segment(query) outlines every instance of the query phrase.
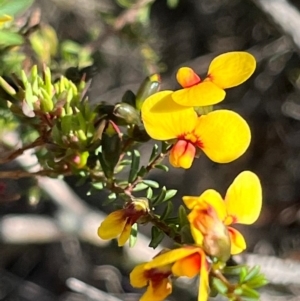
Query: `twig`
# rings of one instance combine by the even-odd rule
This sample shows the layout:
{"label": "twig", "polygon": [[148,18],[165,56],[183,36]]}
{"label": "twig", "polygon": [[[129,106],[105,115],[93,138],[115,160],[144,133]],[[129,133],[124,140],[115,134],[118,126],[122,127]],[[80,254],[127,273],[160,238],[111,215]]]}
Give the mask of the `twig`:
{"label": "twig", "polygon": [[6,163],[11,161],[13,160],[24,153],[26,150],[34,148],[41,145],[45,144],[44,140],[40,137],[39,136],[36,140],[29,144],[12,152],[10,155],[5,158],[0,159],[0,164]]}
{"label": "twig", "polygon": [[[0,171],[0,178],[4,178],[17,179],[29,177],[42,176],[50,176],[57,175],[57,173],[55,171],[51,170],[42,170],[35,172],[29,172],[22,170],[14,170],[10,171]],[[59,175],[63,174],[60,171]]]}

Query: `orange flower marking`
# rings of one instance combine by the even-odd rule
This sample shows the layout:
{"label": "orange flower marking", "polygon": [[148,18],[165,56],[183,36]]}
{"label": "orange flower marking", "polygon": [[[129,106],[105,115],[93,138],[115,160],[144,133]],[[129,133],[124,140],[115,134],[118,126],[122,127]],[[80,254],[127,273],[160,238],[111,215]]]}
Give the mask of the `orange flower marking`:
{"label": "orange flower marking", "polygon": [[144,263],[134,268],[130,275],[130,281],[133,287],[143,287],[149,285],[145,293],[140,300],[143,301],[160,301],[166,298],[172,291],[172,284],[170,278],[171,274],[177,277],[183,276],[190,277],[200,276],[199,292],[198,297],[198,301],[205,301],[208,299],[209,289],[208,275],[210,268],[210,263],[207,261],[206,256],[202,249],[198,247],[186,246],[178,249],[168,251],[158,255],[154,259],[148,263]]}
{"label": "orange flower marking", "polygon": [[202,82],[200,78],[191,68],[183,67],[179,69],[176,76],[179,83],[183,88],[183,89],[174,92],[172,95],[173,100],[178,104],[185,106],[203,106],[212,105],[218,103],[224,99],[226,94],[224,90],[241,84],[249,78],[253,73],[256,67],[256,62],[254,57],[250,54],[246,52],[229,52],[217,56],[211,63],[206,77]]}
{"label": "orange flower marking", "polygon": [[229,226],[234,223],[249,224],[255,223],[260,213],[262,204],[262,191],[260,182],[257,176],[253,173],[249,171],[244,171],[238,175],[228,189],[224,201],[218,192],[211,189],[207,190],[198,197],[188,196],[182,198],[187,207],[192,210],[188,216],[189,221],[191,225],[191,231],[196,244],[203,247],[208,254],[218,257],[221,260],[225,261],[229,258],[230,254],[237,254],[243,251],[246,247],[246,243],[244,238],[240,232]]}
{"label": "orange flower marking", "polygon": [[129,238],[131,233],[132,225],[139,221],[140,217],[146,216],[149,209],[148,206],[148,202],[144,199],[137,199],[132,202],[126,204],[124,208],[111,213],[106,218],[101,224],[98,230],[98,236],[105,240],[116,238],[118,237],[118,245],[123,246]]}

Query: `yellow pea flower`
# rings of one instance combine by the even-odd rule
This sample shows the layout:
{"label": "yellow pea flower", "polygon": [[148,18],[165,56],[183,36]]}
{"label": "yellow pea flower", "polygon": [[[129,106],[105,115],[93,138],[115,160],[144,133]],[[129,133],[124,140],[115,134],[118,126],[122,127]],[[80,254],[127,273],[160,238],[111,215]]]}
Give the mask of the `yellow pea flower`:
{"label": "yellow pea flower", "polygon": [[135,199],[134,201],[126,204],[124,208],[113,212],[109,214],[101,224],[98,230],[98,236],[102,239],[107,240],[115,238],[118,238],[118,246],[123,246],[129,238],[131,233],[132,225],[139,221],[142,217],[147,215],[149,208],[148,201],[145,199]]}
{"label": "yellow pea flower", "polygon": [[251,224],[256,221],[260,213],[262,205],[262,188],[258,177],[253,173],[249,171],[244,171],[238,175],[228,189],[224,200],[218,192],[211,189],[207,190],[198,197],[188,196],[182,198],[187,207],[192,210],[188,216],[191,227],[191,231],[196,244],[202,246],[207,254],[215,256],[225,261],[229,258],[230,254],[237,254],[243,251],[246,247],[246,243],[242,234],[237,230],[229,226],[234,223],[247,224]]}
{"label": "yellow pea flower", "polygon": [[225,89],[237,86],[246,81],[253,73],[256,67],[256,62],[254,57],[250,53],[244,52],[229,52],[217,56],[210,64],[206,78],[203,81],[191,68],[183,67],[179,69],[176,76],[179,83],[183,88],[173,93],[172,96],[173,100],[177,103],[184,106],[203,106],[212,105],[220,102],[224,99],[226,94]]}
{"label": "yellow pea flower", "polygon": [[147,98],[143,105],[141,110],[143,123],[147,132],[153,139],[165,141],[166,140],[177,139],[171,151],[169,159],[171,164],[175,167],[189,168],[192,164],[197,148],[201,149],[212,161],[219,163],[228,163],[240,157],[246,150],[250,144],[251,136],[249,127],[245,120],[235,112],[227,110],[217,110],[204,115],[198,116],[192,107],[186,107],[176,104],[172,99],[173,91],[161,91]]}
{"label": "yellow pea flower", "polygon": [[140,288],[148,285],[146,292],[141,298],[140,301],[160,301],[166,298],[172,291],[172,283],[170,278],[172,275],[177,277],[184,276],[192,278],[200,274],[198,301],[205,301],[208,299],[209,289],[209,283],[208,276],[210,268],[210,264],[207,260],[205,253],[200,247],[186,246],[165,252],[157,256],[150,262],[141,264],[134,268],[130,275],[131,286]]}

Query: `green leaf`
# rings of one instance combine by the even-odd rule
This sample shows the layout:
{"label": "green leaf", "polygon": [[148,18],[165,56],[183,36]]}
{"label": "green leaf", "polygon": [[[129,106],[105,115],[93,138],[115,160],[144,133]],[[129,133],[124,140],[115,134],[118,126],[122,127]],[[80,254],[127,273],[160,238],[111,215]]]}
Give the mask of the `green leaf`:
{"label": "green leaf", "polygon": [[241,269],[246,267],[246,265],[239,265],[235,266],[226,266],[224,269],[224,274],[232,276],[239,276],[241,272]]}
{"label": "green leaf", "polygon": [[134,187],[133,191],[136,191],[134,192],[139,191],[140,191],[144,190],[148,188],[148,185],[142,182],[140,183],[139,183]]}
{"label": "green leaf", "polygon": [[147,190],[146,198],[150,200],[151,199],[153,195],[153,191],[151,187],[150,186]]}
{"label": "green leaf", "polygon": [[253,289],[248,287],[248,286],[244,284],[241,286],[243,290],[243,292],[242,296],[251,297],[249,298],[254,298],[258,299],[260,295],[257,291]]}
{"label": "green leaf", "polygon": [[167,192],[165,185],[161,190],[160,194],[158,194],[156,198],[153,201],[152,199],[152,204],[153,206],[158,205],[161,203],[162,203],[166,196],[166,192]]}
{"label": "green leaf", "polygon": [[92,185],[95,189],[100,190],[101,190],[105,187],[104,186],[103,182],[95,182],[93,183],[92,184]]}
{"label": "green leaf", "polygon": [[113,203],[117,197],[118,196],[114,193],[110,193],[112,194],[109,194],[106,200],[101,203],[101,205],[105,206],[106,205]]}
{"label": "green leaf", "polygon": [[35,0],[5,0],[0,2],[0,15],[2,15],[6,14],[12,16],[23,12],[28,8],[31,6],[34,1]]}
{"label": "green leaf", "polygon": [[177,194],[177,190],[173,189],[169,189],[171,190],[167,190],[165,197],[163,201],[164,202],[172,198]]}
{"label": "green leaf", "polygon": [[174,207],[172,202],[168,202],[161,216],[160,217],[161,220],[163,220],[169,217],[170,215],[173,211]]}
{"label": "green leaf", "polygon": [[126,103],[134,107],[135,107],[135,94],[130,90],[126,90],[122,98],[122,102],[125,103]]}
{"label": "green leaf", "polygon": [[248,286],[252,288],[258,288],[265,285],[269,283],[270,282],[266,279],[265,275],[261,274],[258,275],[249,281],[247,283]]}
{"label": "green leaf", "polygon": [[155,145],[153,146],[149,161],[150,165],[151,164],[153,160],[154,160],[158,153],[158,150],[159,148],[157,144],[153,144]]}
{"label": "green leaf", "polygon": [[138,231],[138,227],[137,223],[135,223],[132,225],[131,232],[129,240],[129,245],[130,247],[134,247],[135,243],[136,245]]}
{"label": "green leaf", "polygon": [[259,274],[260,270],[260,266],[257,265],[253,267],[249,270],[248,271],[248,272],[244,280],[244,282],[247,282],[255,277]]}
{"label": "green leaf", "polygon": [[153,226],[151,230],[151,236],[152,238],[150,243],[149,246],[150,247],[154,248],[154,249],[160,244],[164,237],[164,233],[159,229],[154,226]]}
{"label": "green leaf", "polygon": [[165,165],[161,164],[157,164],[156,163],[155,168],[160,169],[166,172],[170,171],[169,170],[169,167]]}
{"label": "green leaf", "polygon": [[155,181],[151,180],[144,180],[141,182],[147,185],[152,188],[159,188],[159,184]]}
{"label": "green leaf", "polygon": [[221,294],[225,295],[228,291],[228,287],[219,279],[215,277],[212,277],[211,282],[213,287]]}
{"label": "green leaf", "polygon": [[247,267],[245,266],[246,267],[242,267],[240,271],[239,279],[239,283],[243,283],[245,279],[245,278],[247,275]]}
{"label": "green leaf", "polygon": [[182,227],[188,224],[189,224],[185,207],[182,205],[180,205],[178,212],[180,226]]}
{"label": "green leaf", "polygon": [[139,171],[140,157],[140,153],[136,150],[135,150],[132,152],[131,165],[128,180],[129,183],[131,183],[135,180],[137,176]]}
{"label": "green leaf", "polygon": [[11,32],[11,31],[0,30],[0,46],[5,46],[20,45],[24,43],[24,39],[23,38],[20,34]]}

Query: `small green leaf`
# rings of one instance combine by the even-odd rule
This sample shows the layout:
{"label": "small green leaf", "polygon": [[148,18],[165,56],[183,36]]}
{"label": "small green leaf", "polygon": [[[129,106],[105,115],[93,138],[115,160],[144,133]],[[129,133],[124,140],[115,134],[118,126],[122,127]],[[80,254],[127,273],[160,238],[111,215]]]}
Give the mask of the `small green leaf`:
{"label": "small green leaf", "polygon": [[254,298],[258,299],[260,295],[257,291],[253,289],[248,287],[248,286],[244,284],[241,286],[243,290],[243,292],[242,296],[251,297],[249,298]]}
{"label": "small green leaf", "polygon": [[94,182],[96,183],[92,183],[92,187],[93,187],[98,190],[102,190],[104,187],[104,186],[103,182]]}
{"label": "small green leaf", "polygon": [[165,165],[161,164],[157,164],[156,163],[155,168],[160,169],[166,172],[170,171],[169,170],[169,167]]}
{"label": "small green leaf", "polygon": [[155,158],[157,156],[159,147],[158,146],[157,144],[153,144],[155,145],[153,146],[149,161],[149,163],[153,163],[152,162]]}
{"label": "small green leaf", "polygon": [[248,282],[249,281],[258,275],[260,271],[260,266],[257,265],[253,267],[249,270],[248,271],[248,272],[245,278],[244,277],[244,282]]}
{"label": "small green leaf", "polygon": [[163,203],[164,202],[172,198],[177,194],[177,190],[173,189],[169,189],[171,190],[167,190],[166,193],[165,198],[163,199]]}
{"label": "small green leaf", "polygon": [[24,40],[22,36],[17,33],[14,33],[10,31],[0,30],[0,46],[5,46],[20,45],[24,43]]}
{"label": "small green leaf", "polygon": [[154,226],[153,226],[151,230],[151,236],[152,238],[150,243],[149,246],[150,247],[154,248],[154,249],[160,244],[164,237],[164,233],[159,229]]}
{"label": "small green leaf", "polygon": [[150,200],[151,199],[153,195],[153,191],[151,187],[150,186],[147,190],[146,198]]}
{"label": "small green leaf", "polygon": [[246,267],[242,267],[240,271],[239,279],[239,283],[243,283],[245,279],[245,278],[247,275],[247,267],[245,266]]}
{"label": "small green leaf", "polygon": [[167,205],[164,210],[160,218],[162,220],[163,220],[169,217],[170,215],[173,211],[174,207],[172,202],[168,202]]}
{"label": "small green leaf", "polygon": [[141,182],[147,185],[152,188],[159,188],[159,184],[155,181],[151,180],[144,180]]}
{"label": "small green leaf", "polygon": [[140,191],[144,190],[148,188],[148,185],[142,182],[140,183],[139,183],[134,187],[133,191],[136,191],[134,192],[139,191]]}
{"label": "small green leaf", "polygon": [[188,224],[189,224],[185,207],[182,205],[180,205],[178,212],[180,226],[182,227]]}
{"label": "small green leaf", "polygon": [[220,294],[225,295],[228,291],[228,287],[219,279],[215,277],[212,277],[211,281],[212,285]]}
{"label": "small green leaf", "polygon": [[2,1],[0,9],[0,15],[5,15],[5,14],[13,16],[24,11],[31,6],[34,1],[35,0],[4,0],[6,1]]}
{"label": "small green leaf", "polygon": [[132,225],[131,232],[129,240],[129,245],[130,247],[134,247],[134,244],[135,246],[137,240],[138,228],[137,223],[135,223]]}
{"label": "small green leaf", "polygon": [[105,206],[114,202],[117,197],[115,193],[110,193],[112,194],[109,194],[106,200],[101,203],[101,205]]}
{"label": "small green leaf", "polygon": [[244,265],[238,265],[236,266],[228,266],[224,268],[224,274],[232,276],[236,276],[240,275],[241,271],[241,269],[247,267]]}
{"label": "small green leaf", "polygon": [[247,282],[247,285],[252,288],[258,288],[265,285],[269,283],[270,282],[266,279],[265,275],[261,274],[258,275],[250,280],[250,281]]}
{"label": "small green leaf", "polygon": [[139,171],[140,159],[140,153],[136,150],[135,150],[132,152],[131,165],[128,180],[129,183],[131,183],[135,180],[137,176]]}
{"label": "small green leaf", "polygon": [[152,199],[152,204],[153,206],[158,205],[161,203],[162,203],[166,196],[166,192],[167,192],[165,185],[161,190],[160,194],[158,194],[156,198],[153,201]]}

